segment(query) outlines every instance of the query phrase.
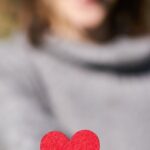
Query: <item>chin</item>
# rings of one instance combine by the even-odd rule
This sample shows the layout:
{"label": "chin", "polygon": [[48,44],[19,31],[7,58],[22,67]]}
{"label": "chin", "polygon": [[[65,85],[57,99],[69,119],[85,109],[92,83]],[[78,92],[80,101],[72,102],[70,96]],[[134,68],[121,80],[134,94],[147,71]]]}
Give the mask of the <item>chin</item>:
{"label": "chin", "polygon": [[91,16],[93,15],[91,15],[84,17],[76,22],[76,23],[79,28],[86,29],[94,29],[98,27],[102,24],[103,24],[104,21],[106,17],[106,15],[104,12],[103,14],[95,15]]}
{"label": "chin", "polygon": [[78,26],[78,27],[83,29],[84,28],[88,29],[92,29],[97,27],[101,25],[105,19],[107,15],[107,12],[105,8],[100,8],[102,9],[92,9],[89,11],[85,10],[87,11],[80,11],[80,13],[75,13],[76,15],[75,14],[72,21]]}

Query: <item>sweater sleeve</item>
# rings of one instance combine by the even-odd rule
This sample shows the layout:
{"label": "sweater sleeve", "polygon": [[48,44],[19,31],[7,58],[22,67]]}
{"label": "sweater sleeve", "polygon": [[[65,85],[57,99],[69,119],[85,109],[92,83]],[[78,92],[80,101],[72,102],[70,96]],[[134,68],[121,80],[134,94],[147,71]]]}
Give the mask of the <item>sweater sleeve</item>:
{"label": "sweater sleeve", "polygon": [[45,133],[51,130],[57,130],[59,129],[57,121],[54,118],[49,106],[46,104],[48,97],[44,91],[44,87],[41,83],[40,78],[38,77],[34,67],[29,62],[23,53],[13,51],[13,49],[8,48],[0,47],[0,121],[0,150],[35,150],[39,149],[40,140]]}

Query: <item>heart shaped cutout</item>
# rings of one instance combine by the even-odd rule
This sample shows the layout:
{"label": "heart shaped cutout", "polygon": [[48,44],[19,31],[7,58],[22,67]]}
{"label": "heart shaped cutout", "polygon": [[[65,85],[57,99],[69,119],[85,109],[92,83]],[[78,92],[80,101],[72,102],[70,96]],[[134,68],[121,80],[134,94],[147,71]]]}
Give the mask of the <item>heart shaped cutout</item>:
{"label": "heart shaped cutout", "polygon": [[81,130],[79,131],[73,135],[71,139],[69,139],[66,135],[61,132],[57,131],[53,131],[48,133],[42,138],[40,146],[40,150],[100,150],[100,142],[98,136],[93,132],[89,130]]}

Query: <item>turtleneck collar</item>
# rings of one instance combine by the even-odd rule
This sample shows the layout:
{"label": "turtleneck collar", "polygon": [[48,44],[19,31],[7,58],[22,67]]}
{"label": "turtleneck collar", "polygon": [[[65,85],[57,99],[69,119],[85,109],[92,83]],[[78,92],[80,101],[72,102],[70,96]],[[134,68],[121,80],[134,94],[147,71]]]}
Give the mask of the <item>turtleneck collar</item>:
{"label": "turtleneck collar", "polygon": [[45,49],[60,59],[83,67],[87,67],[89,69],[111,71],[126,73],[134,73],[146,71],[150,70],[150,37],[145,37],[133,39],[131,39],[124,37],[113,40],[115,41],[110,42],[107,44],[95,44],[80,42],[68,40],[55,36],[48,36],[46,40]]}

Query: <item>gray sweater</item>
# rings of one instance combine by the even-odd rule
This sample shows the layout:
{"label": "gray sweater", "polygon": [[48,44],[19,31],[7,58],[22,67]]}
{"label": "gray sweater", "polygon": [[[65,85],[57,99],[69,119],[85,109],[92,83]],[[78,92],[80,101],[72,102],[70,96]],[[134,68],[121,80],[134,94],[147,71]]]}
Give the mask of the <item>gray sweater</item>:
{"label": "gray sweater", "polygon": [[39,48],[35,48],[30,45],[23,33],[18,35],[0,43],[0,150],[38,150],[41,137],[47,132],[54,130],[59,130],[70,136],[77,131],[83,129],[90,129],[97,133],[100,138],[102,150],[150,150],[150,59],[150,38],[146,37],[135,39],[130,39],[125,37],[119,38],[106,45],[95,45],[64,40],[57,37],[46,37],[45,43]]}

